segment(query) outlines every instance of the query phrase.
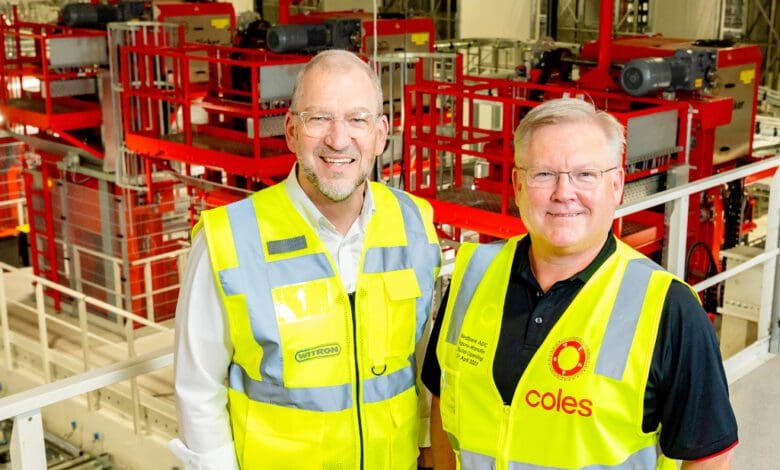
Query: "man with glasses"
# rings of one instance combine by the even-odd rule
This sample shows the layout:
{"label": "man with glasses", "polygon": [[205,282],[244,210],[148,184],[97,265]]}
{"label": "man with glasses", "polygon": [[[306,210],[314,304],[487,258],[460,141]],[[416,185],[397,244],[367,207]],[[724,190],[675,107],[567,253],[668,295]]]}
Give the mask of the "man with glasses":
{"label": "man with glasses", "polygon": [[257,192],[245,200],[202,213],[194,232],[192,251],[177,307],[175,381],[180,440],[172,441],[171,448],[189,469],[416,469],[418,433],[417,395],[414,352],[430,313],[434,281],[440,267],[440,251],[429,205],[416,197],[368,181],[376,156],[384,150],[389,121],[382,113],[382,93],[375,72],[355,55],[345,51],[326,51],[311,59],[299,76],[285,124],[286,142],[298,161],[285,181]]}
{"label": "man with glasses", "polygon": [[456,459],[462,469],[636,469],[675,468],[674,459],[683,460],[683,469],[727,469],[738,436],[716,337],[693,289],[617,239],[612,232],[613,217],[622,197],[624,173],[621,161],[625,140],[622,125],[612,116],[579,99],[557,99],[540,104],[526,115],[515,132],[515,167],[512,174],[517,206],[529,234],[490,245],[463,244],[459,250],[448,297],[434,327],[421,377],[434,396],[431,429],[436,470],[454,468]]}

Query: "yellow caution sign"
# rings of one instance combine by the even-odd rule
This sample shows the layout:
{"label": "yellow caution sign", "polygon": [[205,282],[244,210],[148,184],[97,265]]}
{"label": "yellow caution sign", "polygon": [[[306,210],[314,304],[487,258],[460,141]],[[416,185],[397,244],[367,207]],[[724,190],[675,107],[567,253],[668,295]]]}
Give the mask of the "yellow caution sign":
{"label": "yellow caution sign", "polygon": [[229,27],[230,23],[230,19],[228,18],[215,18],[210,21],[210,22],[213,27],[217,29],[225,29]]}
{"label": "yellow caution sign", "polygon": [[425,32],[421,33],[413,33],[410,38],[411,42],[415,44],[416,45],[423,45],[428,44],[429,40],[429,33]]}
{"label": "yellow caution sign", "polygon": [[752,69],[748,69],[740,71],[739,77],[741,81],[745,84],[749,84],[753,82],[755,78],[755,69],[751,68]]}

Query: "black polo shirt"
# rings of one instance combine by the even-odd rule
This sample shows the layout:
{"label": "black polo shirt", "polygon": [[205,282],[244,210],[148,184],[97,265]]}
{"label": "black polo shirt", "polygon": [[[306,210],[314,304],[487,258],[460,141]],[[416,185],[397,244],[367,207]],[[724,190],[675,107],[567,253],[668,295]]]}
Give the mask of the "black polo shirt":
{"label": "black polo shirt", "polygon": [[[667,457],[684,460],[694,460],[709,456],[726,449],[737,442],[737,424],[729,400],[727,383],[715,332],[705,312],[692,292],[682,283],[674,281],[667,293],[645,394],[643,430],[648,433],[662,424],[660,446]],[[556,283],[544,294],[532,272],[528,258],[531,237],[525,237],[518,245],[512,265],[493,371],[495,383],[505,403],[509,404],[522,374],[552,328],[583,286],[617,247],[611,232],[600,252],[590,265],[573,277]],[[440,367],[435,353],[448,296],[448,291],[443,298],[428,346],[421,374],[423,383],[437,397],[440,393]]]}

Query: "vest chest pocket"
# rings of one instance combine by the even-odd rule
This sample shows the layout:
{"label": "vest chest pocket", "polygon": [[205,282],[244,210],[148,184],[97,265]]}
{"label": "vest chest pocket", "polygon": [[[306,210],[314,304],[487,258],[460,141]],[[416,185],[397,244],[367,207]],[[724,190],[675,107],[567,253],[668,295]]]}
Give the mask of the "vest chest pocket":
{"label": "vest chest pocket", "polygon": [[396,357],[405,361],[414,352],[416,328],[416,304],[421,292],[414,271],[410,269],[386,272],[373,278],[368,293],[369,302],[368,309],[368,332],[372,340],[370,346],[370,355],[374,361],[383,361],[389,357]]}
{"label": "vest chest pocket", "polygon": [[345,346],[344,333],[348,327],[346,321],[349,310],[348,300],[339,293],[338,286],[331,277],[273,289],[273,297],[281,347],[284,381],[288,387],[304,387],[342,384],[349,381],[348,368],[344,368]]}

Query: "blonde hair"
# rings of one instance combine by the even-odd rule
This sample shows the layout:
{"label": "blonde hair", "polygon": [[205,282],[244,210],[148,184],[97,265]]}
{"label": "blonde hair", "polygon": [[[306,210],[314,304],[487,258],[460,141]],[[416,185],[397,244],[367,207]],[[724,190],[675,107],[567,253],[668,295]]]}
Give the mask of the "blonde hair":
{"label": "blonde hair", "polygon": [[604,111],[596,109],[594,105],[581,99],[561,98],[544,102],[529,111],[519,124],[514,133],[515,165],[519,167],[523,156],[526,151],[533,131],[542,127],[564,123],[589,122],[597,125],[604,133],[609,151],[609,156],[613,165],[620,165],[624,147],[626,142],[623,125],[612,115]]}

